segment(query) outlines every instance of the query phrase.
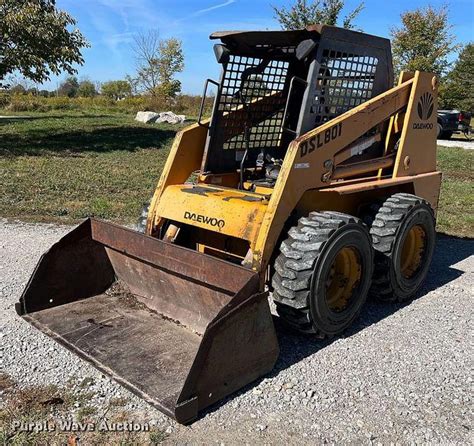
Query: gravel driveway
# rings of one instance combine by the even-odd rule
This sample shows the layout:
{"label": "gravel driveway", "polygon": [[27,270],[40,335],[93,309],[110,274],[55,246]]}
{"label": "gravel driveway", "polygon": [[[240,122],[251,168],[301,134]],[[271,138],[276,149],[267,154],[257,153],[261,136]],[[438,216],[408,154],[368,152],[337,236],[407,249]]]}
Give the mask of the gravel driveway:
{"label": "gravel driveway", "polygon": [[281,345],[281,356],[272,374],[231,397],[204,414],[202,418],[188,428],[176,424],[40,333],[15,315],[14,306],[41,253],[71,228],[49,225],[13,223],[0,220],[0,369],[19,382],[26,384],[53,383],[61,385],[73,377],[80,379],[91,378],[91,390],[97,393],[92,404],[103,405],[111,396],[128,398],[128,409],[145,415],[169,434],[166,441],[170,443],[235,443],[310,444],[326,442],[378,443],[400,442],[472,443],[473,324],[473,302],[474,241],[440,236],[429,280],[417,300],[406,306],[368,303],[362,317],[346,336],[329,343],[302,336],[286,333],[276,322]]}

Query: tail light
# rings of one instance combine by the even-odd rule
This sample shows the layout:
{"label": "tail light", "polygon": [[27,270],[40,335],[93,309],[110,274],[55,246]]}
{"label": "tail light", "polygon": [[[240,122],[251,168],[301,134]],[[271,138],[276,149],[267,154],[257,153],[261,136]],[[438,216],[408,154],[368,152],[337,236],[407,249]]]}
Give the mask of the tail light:
{"label": "tail light", "polygon": [[461,122],[464,120],[464,117],[462,113],[459,113],[458,117],[458,121]]}

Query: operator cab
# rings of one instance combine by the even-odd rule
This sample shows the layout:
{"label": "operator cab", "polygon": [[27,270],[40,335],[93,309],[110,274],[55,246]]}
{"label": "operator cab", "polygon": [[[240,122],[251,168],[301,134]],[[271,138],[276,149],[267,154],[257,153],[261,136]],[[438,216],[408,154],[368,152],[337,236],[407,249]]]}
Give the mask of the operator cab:
{"label": "operator cab", "polygon": [[209,127],[208,136],[201,171],[202,181],[251,191],[273,187],[290,142],[300,135],[347,111],[390,88],[393,84],[390,42],[386,39],[325,25],[314,25],[302,30],[282,31],[244,31],[218,32],[211,35],[210,39],[220,39],[221,43],[214,45],[217,62],[223,65],[219,82],[207,79],[203,97],[204,102],[209,83],[214,83],[218,88],[209,125],[202,123],[202,106],[198,123]]}

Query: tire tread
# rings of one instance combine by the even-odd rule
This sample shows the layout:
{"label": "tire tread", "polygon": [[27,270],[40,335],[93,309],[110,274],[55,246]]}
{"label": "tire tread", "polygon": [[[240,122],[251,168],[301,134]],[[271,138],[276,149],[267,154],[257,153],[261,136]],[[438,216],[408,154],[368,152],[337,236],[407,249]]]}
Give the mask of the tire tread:
{"label": "tire tread", "polygon": [[413,207],[422,204],[430,206],[427,201],[417,196],[406,193],[398,193],[386,199],[375,215],[373,221],[370,231],[375,252],[374,262],[374,273],[369,294],[379,300],[387,302],[400,302],[404,299],[396,295],[390,277],[390,266],[393,255],[393,248],[398,232],[398,230],[405,217]]}
{"label": "tire tread", "polygon": [[315,334],[321,337],[325,337],[324,333],[317,329],[312,322],[309,299],[311,283],[314,266],[326,243],[337,230],[348,223],[364,224],[360,219],[344,213],[329,211],[312,212],[306,217],[300,218],[297,226],[292,227],[288,233],[289,237],[283,241],[280,247],[280,253],[275,261],[275,272],[272,278],[273,298],[276,304],[277,312],[286,324],[301,332]]}

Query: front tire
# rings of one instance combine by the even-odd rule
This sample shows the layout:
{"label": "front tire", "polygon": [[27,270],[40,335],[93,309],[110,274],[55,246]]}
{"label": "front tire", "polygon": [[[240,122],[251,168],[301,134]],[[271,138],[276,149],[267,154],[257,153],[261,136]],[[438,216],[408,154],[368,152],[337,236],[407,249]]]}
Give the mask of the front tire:
{"label": "front tire", "polygon": [[344,331],[356,319],[367,297],[373,270],[373,252],[367,227],[358,219],[349,215],[336,212],[311,212],[307,218],[301,218],[297,226],[290,229],[288,238],[281,244],[280,253],[275,262],[275,272],[272,279],[273,297],[279,314],[285,322],[300,331],[317,334],[322,337],[336,335]]}
{"label": "front tire", "polygon": [[370,231],[375,252],[375,264],[374,275],[370,294],[382,301],[405,301],[411,299],[422,285],[428,273],[434,251],[436,234],[434,214],[429,204],[421,198],[410,194],[398,193],[385,200],[376,215]]}

